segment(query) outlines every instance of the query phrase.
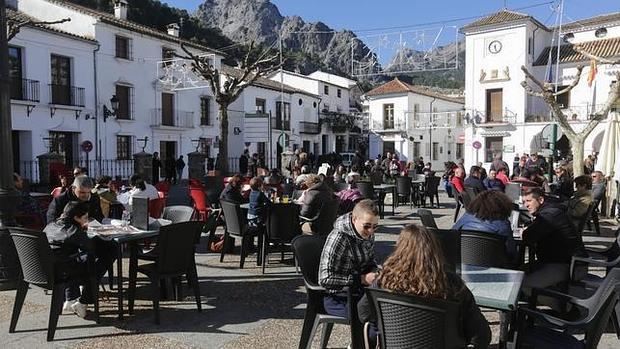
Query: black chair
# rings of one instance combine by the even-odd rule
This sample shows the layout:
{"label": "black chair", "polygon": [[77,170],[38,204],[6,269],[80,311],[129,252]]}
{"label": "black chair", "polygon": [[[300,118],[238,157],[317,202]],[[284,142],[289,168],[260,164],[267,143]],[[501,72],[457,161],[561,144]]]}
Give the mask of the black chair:
{"label": "black chair", "polygon": [[475,191],[475,189],[471,188],[470,187],[468,191],[467,188],[464,191],[459,193],[459,196],[462,203],[462,205],[467,211],[471,203],[475,198],[477,194],[473,194],[472,191],[476,192]]}
{"label": "black chair", "polygon": [[47,341],[53,341],[58,321],[65,298],[65,290],[72,282],[90,280],[93,293],[96,320],[99,324],[98,283],[91,259],[87,262],[88,267],[83,271],[72,270],[71,275],[67,275],[66,270],[58,269],[59,261],[54,256],[45,233],[21,228],[8,228],[16,250],[21,268],[21,278],[18,283],[9,330],[9,333],[14,333],[29,287],[34,286],[47,290],[51,290],[52,294],[47,333]]}
{"label": "black chair", "polygon": [[272,244],[280,247],[281,257],[281,261],[283,261],[284,255],[284,247],[290,244],[293,238],[297,236],[301,233],[300,229],[298,211],[298,205],[292,204],[275,204],[270,207],[266,223],[266,232],[262,236],[262,241],[261,245],[262,249],[262,273],[265,274],[265,268],[269,260],[269,251]]}
{"label": "black chair", "polygon": [[599,218],[598,216],[599,212],[598,208],[600,204],[600,200],[598,200],[593,203],[594,207],[591,213],[591,215],[587,221],[588,229],[592,231],[592,225],[594,225],[594,230],[598,236],[599,234],[600,236],[600,227]]}
{"label": "black chair", "polygon": [[[321,324],[324,324],[320,345],[320,348],[326,348],[334,324],[338,324],[351,325],[351,339],[353,344],[353,348],[362,348],[362,332],[361,325],[357,316],[357,307],[353,306],[349,307],[349,317],[352,321],[342,317],[330,315],[326,313],[323,305],[323,298],[328,294],[325,288],[319,286],[318,279],[319,267],[322,250],[326,240],[320,236],[302,235],[293,239],[292,244],[296,259],[302,274],[307,294],[307,303],[305,312],[303,325],[298,348],[301,349],[310,349],[313,337]],[[349,288],[346,291],[349,304],[352,304],[352,294]]]}
{"label": "black chair", "polygon": [[179,278],[186,274],[188,282],[193,289],[198,311],[201,311],[201,298],[194,255],[196,235],[201,231],[202,226],[201,222],[191,221],[161,227],[158,234],[159,242],[155,248],[157,258],[154,263],[143,264],[138,266],[137,261],[132,258],[130,265],[128,294],[129,302],[129,312],[133,313],[137,275],[137,271],[149,277],[156,324],[160,323],[159,311],[160,289],[160,281],[168,279]]}
{"label": "black chair", "polygon": [[[611,317],[618,302],[618,286],[620,286],[620,269],[615,268],[607,276],[599,288],[589,298],[583,299],[548,289],[533,288],[529,305],[518,307],[519,317],[517,335],[517,348],[526,345],[536,348],[574,348],[595,349],[611,318],[617,328],[617,317]],[[572,321],[568,321],[537,310],[536,307],[538,295],[554,298],[568,305],[572,305],[586,315]],[[578,339],[570,334],[575,332],[584,333],[583,339]]]}
{"label": "black chair", "polygon": [[374,183],[366,181],[357,181],[357,186],[360,192],[364,198],[373,200],[377,205],[380,211],[382,217],[383,217],[384,207],[384,203],[385,193],[383,192],[378,195],[377,194],[374,189]]}
{"label": "black chair", "polygon": [[426,229],[435,236],[439,242],[444,256],[444,260],[446,264],[447,270],[456,273],[460,272],[461,262],[461,258],[460,235],[458,231],[450,229],[442,229],[428,228]]}
{"label": "black chair", "polygon": [[578,282],[591,287],[598,287],[602,282],[604,277],[594,274],[587,273],[590,266],[597,267],[605,267],[605,275],[613,268],[620,267],[620,235],[617,235],[615,240],[608,248],[601,250],[586,249],[588,256],[573,256],[571,261],[570,272],[571,281]]}
{"label": "black chair", "polygon": [[594,203],[591,203],[588,207],[588,208],[585,214],[581,217],[580,216],[579,222],[576,228],[577,228],[577,233],[582,234],[583,234],[584,229],[586,224],[592,215],[592,213],[595,208],[595,207]]}
{"label": "black chair", "polygon": [[505,267],[508,263],[508,257],[506,251],[506,238],[499,235],[485,232],[465,230],[460,230],[461,247],[461,262],[464,264],[486,267]]}
{"label": "black chair", "polygon": [[[479,191],[477,188],[469,187],[466,186],[465,188],[465,192],[468,194],[470,201],[473,201],[480,192]],[[470,205],[469,204],[468,202],[466,206]]]}
{"label": "black chair", "polygon": [[[260,240],[261,229],[256,227],[250,227],[247,222],[247,217],[243,212],[238,204],[224,200],[220,200],[220,203],[226,224],[226,227],[224,237],[224,245],[221,251],[220,262],[223,262],[225,253],[229,248],[229,237],[238,238],[242,238],[240,254],[240,268],[243,268],[246,256],[248,246],[255,236],[259,236],[259,242]],[[257,261],[257,265],[261,263],[260,248],[259,251]]]}
{"label": "black chair", "polygon": [[191,220],[194,214],[194,208],[190,206],[176,205],[170,206],[165,207],[163,213],[162,218],[168,220],[172,221],[173,224],[176,223],[186,222]]}
{"label": "black chair", "polygon": [[409,200],[411,210],[413,206],[412,187],[411,178],[403,176],[396,176],[396,193],[397,197],[396,199],[397,206],[401,198],[405,198],[405,203]]}
{"label": "black chair", "polygon": [[455,202],[455,207],[454,220],[452,221],[456,222],[458,218],[461,208],[463,205],[463,201],[461,193],[460,193],[455,189],[453,189],[454,196]]}
{"label": "black chair", "polygon": [[430,176],[426,178],[424,187],[421,195],[420,202],[421,200],[421,205],[426,206],[426,198],[428,197],[430,201],[431,209],[434,205],[435,200],[439,209],[439,198],[438,189],[441,179],[440,177],[436,176]]}
{"label": "black chair", "polygon": [[311,218],[307,217],[299,216],[300,222],[301,224],[305,223],[309,223],[313,234],[318,235],[325,236],[329,234],[333,229],[333,225],[338,215],[338,210],[340,202],[338,199],[334,199],[334,200],[323,202],[321,208],[316,216]]}
{"label": "black chair", "polygon": [[460,315],[460,303],[439,299],[426,298],[395,293],[385,290],[367,287],[366,292],[370,302],[374,305],[379,333],[379,343],[381,348],[466,348],[466,341],[462,336],[462,319]]}
{"label": "black chair", "polygon": [[433,215],[431,211],[426,209],[418,209],[417,213],[423,225],[428,228],[438,228],[435,220]]}

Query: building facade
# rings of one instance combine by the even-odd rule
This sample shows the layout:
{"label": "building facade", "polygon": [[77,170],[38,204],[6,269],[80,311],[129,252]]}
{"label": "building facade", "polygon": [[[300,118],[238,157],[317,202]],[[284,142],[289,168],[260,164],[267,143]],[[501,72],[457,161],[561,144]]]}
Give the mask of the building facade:
{"label": "building facade", "polygon": [[[580,130],[587,124],[590,115],[604,104],[619,67],[609,65],[598,65],[594,80],[590,86],[587,78],[591,71],[590,61],[584,56],[575,52],[572,45],[578,44],[593,54],[609,58],[620,56],[620,13],[599,16],[565,24],[557,28],[548,28],[530,15],[504,10],[460,28],[466,39],[465,103],[467,126],[465,134],[465,166],[480,162],[488,165],[496,154],[501,154],[509,164],[517,155],[539,153],[550,156],[549,144],[554,142],[558,157],[570,155],[570,143],[557,127],[555,143],[553,137],[553,123],[549,109],[540,98],[527,95],[521,83],[525,78],[522,65],[541,81],[556,83],[559,90],[569,85],[575,78],[578,65],[585,65],[579,84],[569,93],[558,97],[573,129]],[[607,122],[601,122],[585,141],[585,154],[599,151]],[[557,48],[559,40],[560,45],[559,54]]]}

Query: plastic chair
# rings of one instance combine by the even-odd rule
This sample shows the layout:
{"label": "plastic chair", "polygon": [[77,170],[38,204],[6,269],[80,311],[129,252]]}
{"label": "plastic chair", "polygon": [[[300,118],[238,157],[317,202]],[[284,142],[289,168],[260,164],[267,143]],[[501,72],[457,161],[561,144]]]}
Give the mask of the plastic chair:
{"label": "plastic chair", "polygon": [[396,193],[398,198],[396,202],[398,205],[400,198],[404,198],[404,199],[409,201],[411,210],[413,208],[412,185],[410,177],[396,176]]}
{"label": "plastic chair", "polygon": [[587,249],[589,257],[573,256],[571,261],[570,272],[571,281],[576,281],[592,287],[593,286],[597,287],[603,282],[603,277],[593,274],[588,273],[588,269],[590,266],[599,267],[605,267],[605,275],[613,268],[620,267],[620,236],[617,235],[616,240],[607,248],[603,250],[597,250]]}
{"label": "plastic chair", "polygon": [[417,213],[420,218],[423,225],[428,228],[428,227],[433,228],[438,228],[435,220],[433,215],[431,211],[426,209],[418,209]]}
{"label": "plastic chair", "polygon": [[62,191],[63,187],[62,187],[58,186],[60,187],[55,187],[51,192],[52,197],[55,198],[59,197],[62,193]]}
{"label": "plastic chair", "polygon": [[170,183],[166,181],[161,181],[154,185],[154,186],[159,192],[163,192],[167,197],[168,192],[170,191],[170,187],[171,187]]}
{"label": "plastic chair", "polygon": [[592,213],[595,208],[594,202],[592,202],[588,207],[587,211],[586,212],[579,220],[578,226],[576,228],[578,233],[582,235],[586,224],[592,215]]}
{"label": "plastic chair", "polygon": [[[314,337],[320,325],[324,324],[323,330],[320,343],[320,348],[326,348],[334,324],[343,324],[351,326],[351,341],[353,344],[353,348],[361,348],[362,331],[357,314],[357,306],[348,306],[350,323],[347,318],[326,314],[323,304],[323,298],[328,295],[327,290],[319,285],[318,280],[319,267],[321,255],[325,241],[321,236],[302,235],[293,239],[292,244],[296,259],[303,277],[307,295],[307,302],[302,330],[298,347],[300,349],[310,349]],[[349,288],[342,292],[346,292],[349,304],[352,304],[352,294]]]}
{"label": "plastic chair", "polygon": [[370,302],[374,305],[379,333],[380,348],[466,348],[466,341],[462,336],[462,318],[460,314],[460,303],[439,299],[435,299],[395,293],[385,290],[367,287],[366,292]]}
{"label": "plastic chair", "polygon": [[[221,251],[220,262],[223,262],[225,252],[229,248],[228,243],[229,237],[242,238],[240,256],[240,268],[243,268],[247,252],[246,250],[248,244],[255,236],[259,236],[259,240],[260,242],[261,229],[254,227],[249,227],[247,223],[247,218],[240,208],[239,204],[224,200],[220,200],[220,203],[226,224],[226,227],[224,237],[224,245]],[[260,248],[257,260],[257,265],[259,265],[261,261]]]}
{"label": "plastic chair", "polygon": [[202,223],[195,221],[191,221],[161,227],[158,236],[159,243],[155,246],[156,261],[152,263],[137,265],[137,261],[130,261],[129,284],[128,292],[129,304],[129,312],[133,313],[137,275],[138,271],[149,278],[156,324],[160,323],[159,309],[160,291],[160,281],[170,278],[179,278],[183,275],[186,275],[188,282],[193,289],[198,312],[202,310],[201,305],[201,301],[200,286],[198,280],[195,259],[195,243],[196,235],[201,231]]}
{"label": "plastic chair", "polygon": [[[14,333],[29,287],[34,286],[47,290],[52,290],[52,294],[47,335],[47,341],[52,341],[57,327],[58,320],[65,298],[65,290],[69,285],[69,283],[86,279],[90,280],[93,292],[96,322],[99,323],[98,283],[94,271],[86,270],[71,277],[59,273],[55,267],[58,262],[54,256],[48,242],[46,234],[40,231],[17,228],[8,228],[16,250],[21,268],[21,278],[18,285],[9,329],[9,333]],[[90,260],[87,265],[92,265]]]}
{"label": "plastic chair", "polygon": [[431,209],[434,205],[435,200],[438,208],[440,207],[439,202],[439,198],[438,189],[441,179],[440,177],[436,176],[431,176],[426,178],[425,183],[424,190],[421,196],[421,204],[426,207],[426,198],[428,197],[430,201]]}
{"label": "plastic chair", "polygon": [[161,218],[165,205],[165,199],[161,198],[156,198],[158,199],[150,199],[148,205],[149,216],[158,219],[156,218]]}
{"label": "plastic chair", "polygon": [[338,210],[340,203],[339,199],[334,199],[334,200],[323,202],[321,208],[316,216],[312,218],[308,217],[299,216],[300,222],[301,224],[305,223],[309,223],[313,234],[320,235],[325,235],[325,236],[331,232],[333,228],[333,225],[338,215]]}
{"label": "plastic chair", "polygon": [[593,203],[594,207],[589,218],[587,220],[588,229],[592,231],[592,223],[594,226],[594,230],[596,234],[600,236],[600,227],[599,218],[598,216],[599,212],[598,208],[600,203],[600,201],[594,201]]}
{"label": "plastic chair", "polygon": [[177,223],[186,222],[191,220],[194,214],[194,208],[189,206],[177,205],[169,206],[165,207],[163,211],[162,218],[168,220],[172,221],[173,224]]}
{"label": "plastic chair", "polygon": [[261,245],[262,249],[262,272],[264,275],[266,266],[269,260],[269,248],[271,244],[280,245],[281,255],[281,262],[285,254],[283,249],[285,245],[290,245],[293,238],[300,234],[298,212],[298,205],[292,204],[275,204],[270,206],[266,224],[266,232],[262,236],[262,241]]}
{"label": "plastic chair", "polygon": [[198,212],[199,220],[206,221],[207,218],[211,209],[208,204],[207,198],[205,193],[203,189],[190,189],[190,196],[193,202],[194,209]]}
{"label": "plastic chair", "polygon": [[496,267],[500,268],[505,267],[508,263],[508,259],[506,251],[506,238],[502,236],[485,232],[465,230],[460,230],[461,249],[461,263],[471,265],[486,267]]}

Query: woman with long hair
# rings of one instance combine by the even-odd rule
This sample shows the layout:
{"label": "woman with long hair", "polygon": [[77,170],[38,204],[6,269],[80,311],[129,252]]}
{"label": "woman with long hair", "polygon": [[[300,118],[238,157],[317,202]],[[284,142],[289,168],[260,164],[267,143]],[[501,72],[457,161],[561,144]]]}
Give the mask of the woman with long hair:
{"label": "woman with long hair", "polygon": [[[387,259],[383,265],[375,282],[371,287],[381,288],[396,293],[412,295],[420,297],[450,300],[461,304],[462,332],[467,342],[478,348],[487,348],[490,341],[491,334],[489,325],[476,303],[471,292],[457,275],[446,271],[443,253],[438,241],[433,234],[421,226],[412,224],[405,227],[400,234],[394,251]],[[376,340],[376,318],[365,295],[358,304],[359,319],[363,322],[369,322],[367,336],[372,341]]]}

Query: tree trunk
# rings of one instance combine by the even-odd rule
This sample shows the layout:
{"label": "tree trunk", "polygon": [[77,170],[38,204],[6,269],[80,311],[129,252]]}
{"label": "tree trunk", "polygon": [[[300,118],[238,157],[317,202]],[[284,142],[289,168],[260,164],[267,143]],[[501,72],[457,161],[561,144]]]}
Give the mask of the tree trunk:
{"label": "tree trunk", "polygon": [[567,135],[571,145],[573,158],[572,162],[573,166],[573,178],[584,174],[584,149],[585,137],[572,137]]}
{"label": "tree trunk", "polygon": [[227,111],[228,105],[219,104],[220,132],[219,146],[218,159],[218,169],[224,174],[228,174],[228,119],[228,115]]}

